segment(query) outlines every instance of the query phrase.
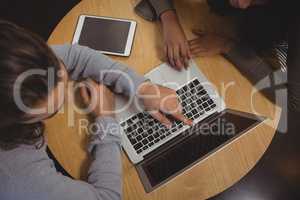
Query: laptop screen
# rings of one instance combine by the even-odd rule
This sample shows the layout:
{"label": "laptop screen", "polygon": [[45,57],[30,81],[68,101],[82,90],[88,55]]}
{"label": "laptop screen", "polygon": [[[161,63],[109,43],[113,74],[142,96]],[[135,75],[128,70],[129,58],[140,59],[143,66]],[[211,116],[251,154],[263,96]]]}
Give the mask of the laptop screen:
{"label": "laptop screen", "polygon": [[149,160],[145,160],[137,169],[143,171],[143,176],[147,176],[142,178],[148,182],[148,191],[170,179],[186,169],[215,151],[243,133],[247,130],[260,122],[261,120],[255,117],[247,117],[247,115],[241,115],[234,112],[228,112],[226,111],[210,121],[206,122],[200,122],[182,134],[189,134],[189,137],[175,145],[163,153]]}

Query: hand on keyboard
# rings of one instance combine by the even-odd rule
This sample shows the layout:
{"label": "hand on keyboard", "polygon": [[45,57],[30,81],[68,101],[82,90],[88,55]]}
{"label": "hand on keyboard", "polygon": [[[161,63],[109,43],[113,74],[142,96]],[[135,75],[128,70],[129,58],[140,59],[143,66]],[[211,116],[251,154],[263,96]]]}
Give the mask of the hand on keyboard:
{"label": "hand on keyboard", "polygon": [[172,125],[171,121],[166,117],[166,114],[171,116],[176,119],[183,122],[188,125],[192,125],[193,121],[185,117],[182,112],[182,107],[179,101],[177,96],[176,91],[165,87],[154,84],[150,82],[145,82],[139,87],[138,92],[138,96],[142,101],[144,105],[146,110],[150,113],[151,116],[159,121],[163,124],[170,128]]}

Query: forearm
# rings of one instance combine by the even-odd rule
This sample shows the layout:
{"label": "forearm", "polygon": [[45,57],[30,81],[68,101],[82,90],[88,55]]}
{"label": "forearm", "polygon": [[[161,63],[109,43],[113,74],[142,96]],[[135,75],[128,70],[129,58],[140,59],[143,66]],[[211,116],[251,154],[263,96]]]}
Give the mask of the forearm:
{"label": "forearm", "polygon": [[149,1],[155,10],[158,17],[160,17],[164,12],[169,11],[175,11],[174,4],[173,6],[173,1],[171,0],[149,0]]}
{"label": "forearm", "polygon": [[135,8],[136,13],[143,17],[144,18],[151,21],[159,20],[161,15],[165,12],[169,10],[175,10],[175,9],[173,5],[173,1],[171,0],[140,0],[140,1]]}
{"label": "forearm", "polygon": [[175,11],[173,10],[169,10],[165,12],[160,15],[160,19],[163,26],[171,25],[176,24],[176,25],[180,25],[179,22],[178,17]]}
{"label": "forearm", "polygon": [[121,199],[122,195],[122,167],[120,151],[121,151],[121,139],[120,128],[117,122],[113,118],[109,117],[101,117],[96,119],[96,123],[98,126],[98,131],[94,133],[91,139],[89,146],[89,152],[91,153],[93,160],[89,170],[88,177],[88,182],[94,186],[97,190],[99,195],[104,199]]}
{"label": "forearm", "polygon": [[144,77],[139,75],[129,68],[123,64],[114,61],[108,57],[101,54],[97,51],[93,50],[89,48],[76,45],[61,45],[59,46],[53,46],[54,51],[58,57],[60,57],[64,63],[66,67],[71,79],[76,80],[91,78],[100,83],[111,88],[115,93],[123,94],[127,96],[131,96],[135,95],[137,89],[140,84],[146,80]]}

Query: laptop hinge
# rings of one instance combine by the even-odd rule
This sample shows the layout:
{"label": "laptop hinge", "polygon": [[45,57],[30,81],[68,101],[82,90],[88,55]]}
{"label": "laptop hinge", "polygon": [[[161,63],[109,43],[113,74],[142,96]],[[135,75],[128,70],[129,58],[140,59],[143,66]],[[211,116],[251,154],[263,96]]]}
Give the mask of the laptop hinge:
{"label": "laptop hinge", "polygon": [[[181,142],[186,139],[193,136],[193,135],[188,134],[184,134],[185,132],[189,130],[190,129],[187,129],[177,136],[173,138],[153,151],[146,155],[144,155],[144,159],[143,162],[150,159],[154,157],[158,154],[162,154],[164,152],[168,150],[180,142]],[[212,120],[213,120],[219,116],[223,113],[223,111],[221,112],[217,112],[213,113],[198,123],[206,123]]]}

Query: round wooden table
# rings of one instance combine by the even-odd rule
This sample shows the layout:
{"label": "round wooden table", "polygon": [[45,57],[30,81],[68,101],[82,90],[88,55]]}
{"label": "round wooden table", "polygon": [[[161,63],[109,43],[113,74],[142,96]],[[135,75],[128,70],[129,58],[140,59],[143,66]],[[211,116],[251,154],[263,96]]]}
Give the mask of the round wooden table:
{"label": "round wooden table", "polygon": [[[256,111],[262,115],[269,117],[268,121],[243,136],[206,160],[196,165],[181,175],[176,177],[167,184],[148,194],[144,190],[135,168],[123,153],[123,181],[124,199],[133,200],[149,199],[154,200],[197,200],[209,198],[223,191],[234,184],[249,172],[262,156],[273,138],[280,115],[280,109],[259,93],[255,94],[251,105],[251,93],[254,89],[248,80],[240,74],[236,68],[221,56],[195,59],[197,63],[208,78],[216,87],[225,100],[227,107],[252,113],[254,105]],[[112,57],[125,63],[141,74],[146,73],[162,62],[163,55],[162,48],[163,41],[159,24],[146,21],[134,13],[135,0],[83,0],[66,15],[54,30],[48,41],[49,45],[71,43],[78,17],[82,14],[132,19],[137,21],[138,25],[131,56],[127,58],[121,57]],[[86,153],[87,135],[79,130],[79,120],[86,117],[77,114],[72,118],[72,110],[73,100],[66,103],[65,110],[46,123],[46,133],[50,149],[61,164],[75,179],[85,179],[89,163],[88,153]],[[227,34],[234,34],[234,27],[228,19],[217,17],[210,13],[207,4],[202,0],[176,0],[175,4],[178,10],[178,14],[189,39],[194,37],[191,31],[194,27],[210,31],[220,31]]]}

